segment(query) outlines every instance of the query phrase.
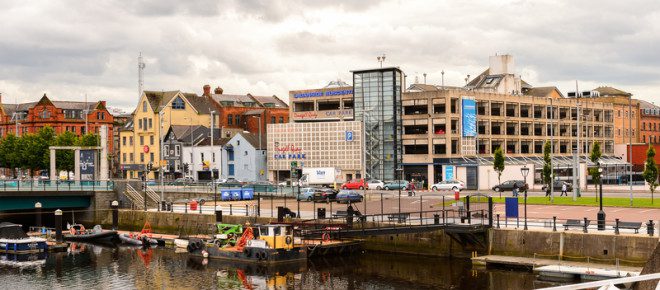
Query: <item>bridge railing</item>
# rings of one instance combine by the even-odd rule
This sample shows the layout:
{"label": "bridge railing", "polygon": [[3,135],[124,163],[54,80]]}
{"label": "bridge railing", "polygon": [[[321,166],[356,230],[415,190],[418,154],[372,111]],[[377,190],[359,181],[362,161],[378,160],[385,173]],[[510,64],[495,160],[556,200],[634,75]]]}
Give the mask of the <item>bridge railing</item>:
{"label": "bridge railing", "polygon": [[93,180],[85,181],[76,181],[68,180],[64,181],[36,180],[0,180],[0,191],[12,192],[21,191],[112,191],[114,188],[114,181],[110,180],[106,181]]}

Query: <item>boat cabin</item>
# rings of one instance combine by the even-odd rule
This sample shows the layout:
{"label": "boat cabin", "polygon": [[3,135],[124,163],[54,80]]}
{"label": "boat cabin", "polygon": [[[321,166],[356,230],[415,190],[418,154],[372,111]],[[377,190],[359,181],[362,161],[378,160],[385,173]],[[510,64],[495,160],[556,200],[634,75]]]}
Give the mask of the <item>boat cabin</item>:
{"label": "boat cabin", "polygon": [[293,234],[293,228],[291,225],[273,224],[267,225],[260,225],[256,227],[258,231],[258,237],[257,239],[265,241],[268,246],[273,249],[292,249],[294,241]]}

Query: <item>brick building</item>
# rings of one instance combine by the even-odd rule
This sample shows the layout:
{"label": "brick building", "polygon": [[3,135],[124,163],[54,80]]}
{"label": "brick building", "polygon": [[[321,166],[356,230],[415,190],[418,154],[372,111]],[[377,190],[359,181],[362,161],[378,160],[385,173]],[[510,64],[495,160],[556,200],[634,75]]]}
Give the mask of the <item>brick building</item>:
{"label": "brick building", "polygon": [[641,140],[639,140],[643,143],[650,144],[660,144],[660,106],[641,100],[640,101],[640,113],[641,121],[640,119],[641,126],[640,130]]}
{"label": "brick building", "polygon": [[227,128],[240,129],[258,134],[259,132],[259,119],[262,123],[261,128],[262,134],[266,132],[266,124],[285,123],[289,123],[289,109],[288,105],[276,96],[254,96],[249,93],[245,95],[224,94],[222,88],[218,87],[215,88],[212,95],[210,85],[205,85],[203,95],[211,99],[215,107],[216,128],[226,129]]}
{"label": "brick building", "polygon": [[[53,128],[56,134],[60,134],[66,131],[69,131],[79,136],[83,135],[88,132],[97,133],[102,125],[107,125],[108,129],[108,136],[113,136],[113,126],[114,118],[107,109],[105,101],[91,102],[57,101],[52,101],[44,94],[42,98],[37,102],[24,103],[18,104],[9,104],[3,103],[0,97],[0,136],[4,137],[12,133],[18,136],[28,133],[34,133],[44,127],[49,126]],[[108,148],[109,152],[113,152],[113,140],[109,137],[108,144]]]}

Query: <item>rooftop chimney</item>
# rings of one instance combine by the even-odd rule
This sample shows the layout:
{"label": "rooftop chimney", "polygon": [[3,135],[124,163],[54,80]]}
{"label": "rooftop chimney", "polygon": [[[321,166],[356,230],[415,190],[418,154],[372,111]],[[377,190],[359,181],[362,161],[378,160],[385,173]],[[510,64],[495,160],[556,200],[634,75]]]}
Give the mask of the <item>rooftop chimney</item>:
{"label": "rooftop chimney", "polygon": [[206,96],[210,96],[210,93],[211,89],[210,84],[209,86],[208,84],[203,86],[203,93],[204,91],[203,95]]}
{"label": "rooftop chimney", "polygon": [[489,75],[512,74],[514,74],[515,70],[515,65],[514,60],[512,55],[497,55],[489,57]]}
{"label": "rooftop chimney", "polygon": [[214,91],[215,94],[221,94],[223,93],[223,89],[222,88],[218,86],[218,87],[215,88]]}

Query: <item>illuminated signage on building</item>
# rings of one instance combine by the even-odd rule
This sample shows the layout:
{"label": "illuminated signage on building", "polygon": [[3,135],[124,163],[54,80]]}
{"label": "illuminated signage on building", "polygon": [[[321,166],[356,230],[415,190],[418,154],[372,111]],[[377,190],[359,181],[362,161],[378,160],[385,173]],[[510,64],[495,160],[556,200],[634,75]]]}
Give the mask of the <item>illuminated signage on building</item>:
{"label": "illuminated signage on building", "polygon": [[329,96],[348,95],[352,95],[354,90],[350,89],[349,90],[329,91],[324,92],[322,91],[310,92],[294,94],[294,98],[307,98],[316,97]]}

